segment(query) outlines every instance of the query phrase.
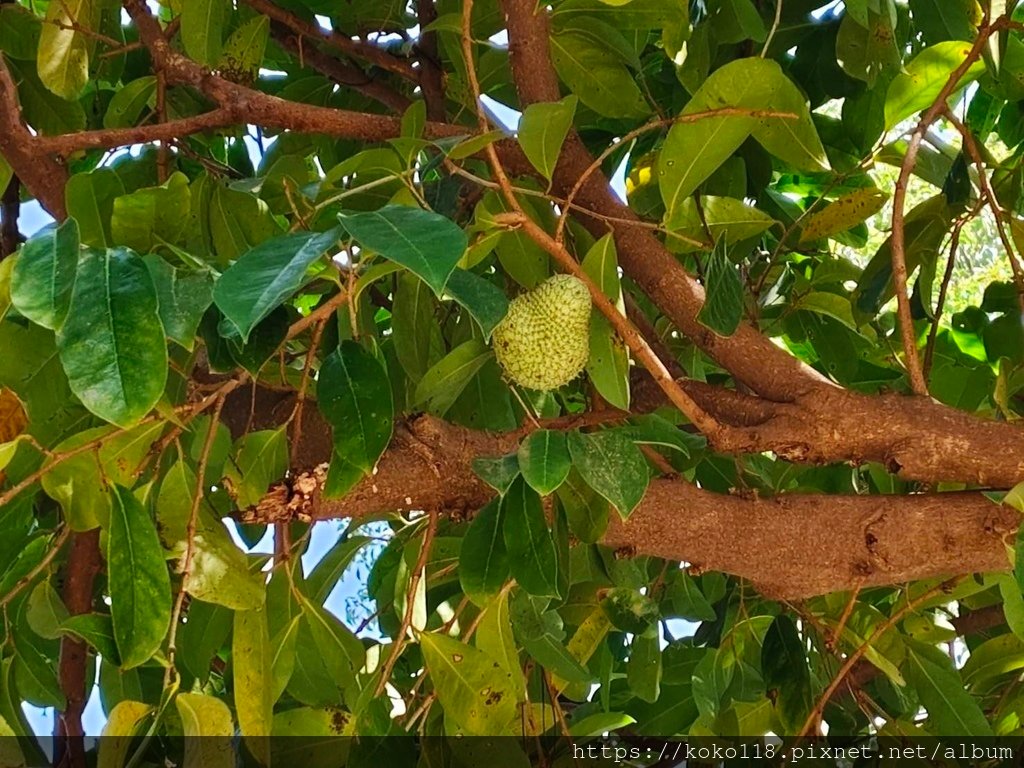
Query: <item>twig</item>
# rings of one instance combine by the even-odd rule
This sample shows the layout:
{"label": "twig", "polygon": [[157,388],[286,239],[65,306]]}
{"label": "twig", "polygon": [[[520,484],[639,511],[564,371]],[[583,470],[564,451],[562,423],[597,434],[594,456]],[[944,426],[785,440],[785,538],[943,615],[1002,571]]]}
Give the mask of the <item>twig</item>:
{"label": "twig", "polygon": [[393,646],[382,667],[381,673],[376,690],[376,696],[383,694],[398,658],[401,654],[411,626],[415,609],[415,594],[424,575],[437,528],[439,515],[436,511],[430,511],[428,521],[417,562],[413,571],[410,576],[405,609],[401,624],[394,639]]}
{"label": "twig", "polygon": [[904,212],[909,180],[915,166],[921,143],[931,124],[947,109],[946,101],[959,84],[963,76],[980,56],[989,38],[1001,26],[998,22],[981,28],[975,42],[963,61],[952,73],[932,104],[920,119],[911,136],[896,184],[893,202],[893,215],[891,245],[892,266],[901,336],[911,388],[914,394],[927,397],[928,389],[918,352],[908,292],[908,270],[906,261]]}
{"label": "twig", "polygon": [[0,610],[4,609],[51,564],[71,534],[71,527],[64,525],[50,546],[42,560],[24,576],[16,582],[9,592],[0,598]]}

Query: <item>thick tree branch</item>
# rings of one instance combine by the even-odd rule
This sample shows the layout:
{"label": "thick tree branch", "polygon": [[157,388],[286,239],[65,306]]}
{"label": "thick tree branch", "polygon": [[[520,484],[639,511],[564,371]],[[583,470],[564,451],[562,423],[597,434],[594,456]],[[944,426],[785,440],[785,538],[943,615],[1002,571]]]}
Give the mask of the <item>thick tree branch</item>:
{"label": "thick tree branch", "polygon": [[19,179],[15,173],[11,178],[0,199],[0,260],[13,253],[25,239],[20,233],[18,221],[20,213],[20,195],[21,185]]}
{"label": "thick tree branch", "polygon": [[[908,496],[830,496],[796,495],[765,499],[715,494],[678,479],[654,479],[641,503],[626,523],[613,516],[603,543],[630,553],[686,561],[701,569],[717,570],[747,578],[772,597],[795,599],[851,588],[856,584],[879,585],[1009,567],[1004,540],[1015,531],[1020,514],[995,504],[977,492]],[[474,512],[493,497],[493,490],[477,478],[470,467],[474,457],[502,455],[514,451],[522,434],[496,435],[458,427],[425,415],[400,426],[375,471],[341,500],[324,500],[317,495],[322,472],[303,473],[275,489],[245,517],[254,522],[367,516],[386,512],[424,510],[460,515]],[[331,449],[330,432],[317,412],[310,409],[297,455],[306,467],[328,461]],[[278,393],[279,403],[273,406],[272,395],[256,404],[260,422],[252,427],[259,429],[290,410],[289,398]],[[234,430],[243,429],[250,402],[240,396],[238,406],[227,405],[224,416]]]}
{"label": "thick tree branch", "polygon": [[26,187],[55,218],[62,219],[66,216],[64,197],[64,187],[68,177],[66,168],[52,158],[38,152],[32,134],[22,120],[16,84],[2,54],[0,54],[0,152]]}

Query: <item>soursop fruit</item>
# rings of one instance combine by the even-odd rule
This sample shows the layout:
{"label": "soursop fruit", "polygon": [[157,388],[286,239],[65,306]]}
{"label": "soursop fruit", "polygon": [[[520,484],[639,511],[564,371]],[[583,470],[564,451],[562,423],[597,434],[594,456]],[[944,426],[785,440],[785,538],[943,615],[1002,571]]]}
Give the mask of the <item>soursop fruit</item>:
{"label": "soursop fruit", "polygon": [[497,360],[510,378],[524,387],[537,390],[557,389],[578,376],[587,363],[589,355],[589,323],[591,311],[591,298],[587,287],[576,277],[560,274],[552,277],[512,301],[505,317],[494,330],[493,339]]}

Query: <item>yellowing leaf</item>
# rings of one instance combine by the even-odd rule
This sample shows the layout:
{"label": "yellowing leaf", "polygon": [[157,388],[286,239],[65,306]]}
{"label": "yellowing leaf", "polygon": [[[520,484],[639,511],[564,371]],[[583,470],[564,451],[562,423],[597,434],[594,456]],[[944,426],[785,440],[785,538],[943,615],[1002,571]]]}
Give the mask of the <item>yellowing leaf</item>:
{"label": "yellowing leaf", "polygon": [[97,768],[123,768],[130,745],[142,722],[154,709],[151,705],[131,700],[121,700],[110,712],[100,740]]}
{"label": "yellowing leaf", "polygon": [[864,188],[856,191],[840,198],[808,217],[803,229],[800,240],[802,244],[841,233],[855,226],[881,210],[888,198],[887,194],[877,188]]}
{"label": "yellowing leaf", "polygon": [[15,440],[25,429],[27,425],[27,415],[25,409],[17,395],[11,390],[5,387],[0,389],[0,443],[5,443]]}
{"label": "yellowing leaf", "polygon": [[235,760],[231,739],[234,731],[230,710],[223,702],[211,696],[199,694],[179,694],[174,701],[181,719],[185,741],[184,768],[233,768]]}

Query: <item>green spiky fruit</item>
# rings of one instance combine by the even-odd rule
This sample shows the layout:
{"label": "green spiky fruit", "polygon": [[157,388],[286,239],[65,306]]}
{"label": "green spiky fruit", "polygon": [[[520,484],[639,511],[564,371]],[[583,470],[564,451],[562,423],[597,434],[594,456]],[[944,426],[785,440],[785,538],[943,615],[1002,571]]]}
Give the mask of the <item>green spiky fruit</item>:
{"label": "green spiky fruit", "polygon": [[585,366],[589,356],[589,322],[591,311],[591,298],[587,287],[578,278],[568,275],[556,275],[513,300],[504,319],[494,330],[493,337],[497,360],[511,379],[525,387],[537,390],[557,389],[578,376]]}

